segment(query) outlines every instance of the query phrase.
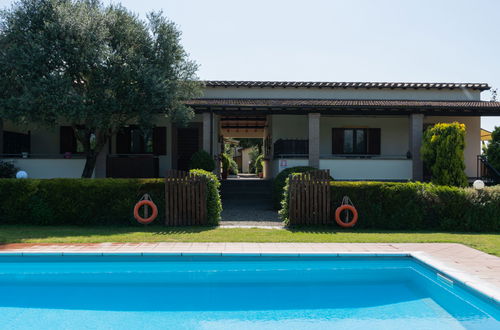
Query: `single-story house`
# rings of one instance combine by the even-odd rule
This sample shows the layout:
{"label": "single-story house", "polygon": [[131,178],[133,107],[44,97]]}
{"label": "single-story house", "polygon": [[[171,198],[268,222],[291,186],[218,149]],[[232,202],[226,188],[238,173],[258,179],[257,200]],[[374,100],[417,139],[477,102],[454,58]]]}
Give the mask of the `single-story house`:
{"label": "single-story house", "polygon": [[[466,125],[465,173],[471,178],[477,177],[477,157],[481,152],[480,116],[500,116],[500,102],[481,101],[480,93],[490,88],[487,84],[479,83],[315,82],[229,81],[207,81],[203,96],[186,102],[197,114],[188,127],[177,127],[161,115],[157,117],[154,131],[144,132],[134,125],[126,127],[110,141],[100,156],[94,173],[94,177],[161,177],[169,169],[187,169],[191,155],[202,148],[216,158],[220,154],[223,138],[263,138],[265,151],[264,176],[270,179],[286,167],[307,165],[329,170],[336,180],[422,180],[423,169],[420,153],[423,132],[427,126],[439,122],[457,121]],[[37,127],[19,128],[4,120],[0,127],[0,153],[2,160],[12,161],[17,167],[26,171],[33,178],[80,177],[85,160],[70,127],[62,126],[51,130]]]}

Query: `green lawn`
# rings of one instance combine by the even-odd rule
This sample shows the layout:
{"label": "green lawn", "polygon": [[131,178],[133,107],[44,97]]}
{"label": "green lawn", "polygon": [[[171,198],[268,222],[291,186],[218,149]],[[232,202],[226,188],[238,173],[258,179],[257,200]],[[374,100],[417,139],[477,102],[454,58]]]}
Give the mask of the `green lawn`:
{"label": "green lawn", "polygon": [[383,243],[411,242],[418,243],[440,242],[455,243],[461,243],[494,255],[500,256],[500,234],[496,233],[485,234],[469,233],[425,232],[357,230],[339,230],[332,228],[311,227],[291,230],[267,229],[220,228],[192,227],[169,228],[157,226],[139,227],[87,227],[65,226],[25,226],[4,225],[0,227],[0,243],[88,243],[111,242],[337,242],[346,243],[350,242]]}

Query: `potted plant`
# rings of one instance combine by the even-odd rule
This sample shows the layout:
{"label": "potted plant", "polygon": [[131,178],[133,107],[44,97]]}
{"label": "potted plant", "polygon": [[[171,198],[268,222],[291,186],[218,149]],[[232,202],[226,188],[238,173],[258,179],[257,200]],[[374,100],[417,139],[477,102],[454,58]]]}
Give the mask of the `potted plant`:
{"label": "potted plant", "polygon": [[262,154],[258,156],[255,161],[255,172],[258,176],[260,178],[264,177],[263,176],[263,156]]}
{"label": "potted plant", "polygon": [[222,153],[221,162],[222,160],[222,179],[225,180],[228,178],[229,171],[230,167],[230,161],[229,157],[231,157],[226,153]]}

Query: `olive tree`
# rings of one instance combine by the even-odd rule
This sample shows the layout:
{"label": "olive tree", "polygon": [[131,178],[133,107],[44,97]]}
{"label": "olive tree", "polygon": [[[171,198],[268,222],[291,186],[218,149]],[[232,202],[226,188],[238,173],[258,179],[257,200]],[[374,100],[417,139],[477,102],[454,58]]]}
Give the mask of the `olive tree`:
{"label": "olive tree", "polygon": [[144,21],[120,5],[105,6],[98,0],[22,0],[17,2],[9,9],[2,12],[0,18],[0,118],[6,118],[18,124],[36,124],[50,126],[71,125],[83,149],[87,160],[81,177],[91,177],[95,167],[97,157],[111,136],[127,123],[135,123],[143,127],[150,127],[155,114],[164,114],[177,123],[186,123],[193,115],[192,109],[184,105],[184,101],[198,95],[201,90],[201,85],[196,76],[197,65],[189,59],[180,42],[180,33],[175,24],[164,17],[162,13],[150,13]]}

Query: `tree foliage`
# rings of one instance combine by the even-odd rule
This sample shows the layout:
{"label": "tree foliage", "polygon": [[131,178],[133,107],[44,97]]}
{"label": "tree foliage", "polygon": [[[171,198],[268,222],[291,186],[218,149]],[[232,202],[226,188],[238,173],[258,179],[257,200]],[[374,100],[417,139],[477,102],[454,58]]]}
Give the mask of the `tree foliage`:
{"label": "tree foliage", "polygon": [[467,186],[468,182],[465,172],[464,154],[466,129],[464,124],[455,122],[450,124],[446,123],[439,123],[427,129],[424,134],[422,149],[422,157],[426,165],[430,170],[432,178],[432,182],[436,184],[463,187]]}
{"label": "tree foliage", "polygon": [[491,135],[492,135],[492,140],[490,141],[486,150],[486,154],[488,162],[498,171],[500,171],[500,127],[495,127],[495,128]]}
{"label": "tree foliage", "polygon": [[91,177],[97,156],[111,136],[126,124],[133,123],[150,128],[154,114],[165,114],[178,123],[186,123],[192,116],[192,110],[184,105],[183,101],[199,94],[201,85],[196,78],[197,65],[189,59],[180,42],[180,33],[175,24],[165,18],[161,13],[150,13],[144,21],[120,5],[104,6],[100,0],[20,0],[10,9],[2,12],[0,18],[0,117],[7,118],[18,124],[36,124],[48,126],[71,125],[87,156],[87,162],[82,176]]}

